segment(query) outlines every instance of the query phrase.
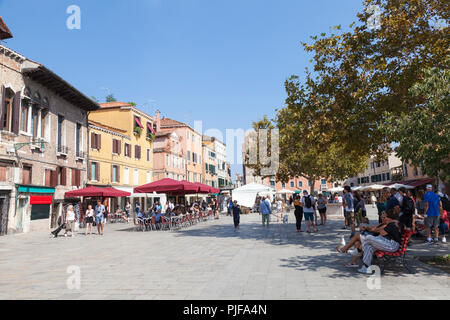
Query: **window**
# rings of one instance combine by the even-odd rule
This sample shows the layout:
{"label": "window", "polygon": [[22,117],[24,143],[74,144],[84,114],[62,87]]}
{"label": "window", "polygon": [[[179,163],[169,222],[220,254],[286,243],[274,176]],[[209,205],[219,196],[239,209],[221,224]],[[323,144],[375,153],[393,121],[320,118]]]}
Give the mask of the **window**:
{"label": "window", "polygon": [[139,183],[139,171],[138,169],[134,169],[134,185],[138,185]]}
{"label": "window", "polygon": [[374,163],[375,162],[371,162],[370,167],[371,165],[371,169],[374,169],[375,168]]}
{"label": "window", "polygon": [[191,161],[191,152],[189,151],[187,151],[187,158],[189,164]]}
{"label": "window", "polygon": [[166,153],[166,164],[167,168],[170,164],[169,165],[170,161],[169,155],[167,155]]}
{"label": "window", "polygon": [[384,172],[382,175],[382,181],[386,181],[386,175]]}
{"label": "window", "polygon": [[[32,136],[35,138],[38,137],[39,127],[39,111],[37,108],[33,108],[32,110],[31,129]],[[59,132],[58,133],[59,135]]]}
{"label": "window", "polygon": [[32,183],[32,167],[30,166],[24,166],[23,169],[23,184],[27,185],[31,185]]}
{"label": "window", "polygon": [[282,183],[282,187],[283,189],[286,188],[286,184],[284,183]]}
{"label": "window", "polygon": [[99,181],[99,163],[93,162],[91,164],[91,168],[90,172],[91,180],[94,181]]}
{"label": "window", "polygon": [[190,133],[191,132],[187,131],[187,140],[191,139],[190,138]]}
{"label": "window", "polygon": [[141,158],[141,147],[137,145],[135,145],[135,159],[140,160]]}
{"label": "window", "polygon": [[303,183],[304,182],[300,181],[299,181],[298,185],[299,183],[299,188],[302,188],[303,187]]}
{"label": "window", "polygon": [[72,186],[79,187],[81,186],[81,171],[77,169],[72,169]]}
{"label": "window", "polygon": [[20,130],[24,132],[28,132],[28,118],[29,108],[27,105],[23,104],[22,103],[21,110],[21,123]]}
{"label": "window", "polygon": [[58,172],[57,170],[58,177],[57,182],[58,180],[58,185],[65,186],[67,185],[67,169],[63,167],[58,167]]}
{"label": "window", "polygon": [[91,149],[101,150],[101,134],[91,133]]}
{"label": "window", "polygon": [[[48,117],[47,116],[49,112],[48,109],[43,109],[41,110],[40,123],[40,137],[44,139],[47,138],[49,141],[49,139],[46,134],[46,125]],[[81,142],[81,137],[80,140]],[[81,130],[80,131],[81,133]]]}
{"label": "window", "polygon": [[[58,116],[58,120],[57,133],[58,134],[57,141],[58,147],[62,146],[63,144],[63,136],[62,138],[63,132],[63,127],[64,117],[62,116]],[[92,146],[92,140],[91,142],[91,148]]]}
{"label": "window", "polygon": [[322,179],[321,182],[322,185],[326,185],[327,184],[326,179]]}
{"label": "window", "polygon": [[377,167],[378,169],[381,165],[380,162],[377,162]]}
{"label": "window", "polygon": [[293,188],[295,187],[295,183],[294,182],[290,182],[290,187]]}
{"label": "window", "polygon": [[308,186],[311,187],[311,183],[312,182],[308,181]]}
{"label": "window", "polygon": [[124,168],[124,183],[125,185],[129,185],[129,168]]}
{"label": "window", "polygon": [[76,142],[75,140],[76,146],[76,155],[78,156],[82,155],[80,154],[81,150],[81,146],[82,136],[81,137],[82,132],[81,128],[81,124],[77,123],[76,126]]}
{"label": "window", "polygon": [[361,184],[361,179],[359,177],[357,180],[358,185]]}
{"label": "window", "polygon": [[386,173],[386,180],[389,181],[390,179],[390,173]]}
{"label": "window", "polygon": [[120,181],[120,167],[116,165],[112,165],[112,177],[111,181],[114,183],[119,183]]}
{"label": "window", "polygon": [[404,167],[404,177],[408,177],[408,166],[405,162]]}
{"label": "window", "polygon": [[152,161],[150,160],[150,156],[151,154],[150,149],[147,149],[147,162],[148,162]]}
{"label": "window", "polygon": [[0,166],[0,181],[2,182],[6,182],[7,180],[7,167],[5,166]]}
{"label": "window", "polygon": [[130,157],[131,159],[131,145],[126,143],[125,142],[124,151],[126,157]]}
{"label": "window", "polygon": [[[7,131],[11,131],[12,121],[12,103],[11,99],[5,99],[5,103],[3,107],[3,114],[2,125],[3,129]],[[4,89],[4,94],[6,94],[5,90]]]}

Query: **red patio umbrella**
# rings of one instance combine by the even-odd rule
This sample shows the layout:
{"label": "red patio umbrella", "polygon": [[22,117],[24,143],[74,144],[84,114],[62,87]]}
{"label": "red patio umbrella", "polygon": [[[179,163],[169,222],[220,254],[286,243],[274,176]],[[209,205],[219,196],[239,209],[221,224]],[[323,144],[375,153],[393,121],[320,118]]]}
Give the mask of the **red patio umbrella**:
{"label": "red patio umbrella", "polygon": [[107,193],[106,197],[127,197],[131,196],[131,193],[129,192],[123,191],[113,188],[105,188],[102,190],[107,190],[108,193]]}
{"label": "red patio umbrella", "polygon": [[82,197],[102,197],[104,192],[103,189],[95,187],[87,187],[87,188],[71,191],[65,193],[65,197],[67,198]]}
{"label": "red patio umbrella", "polygon": [[216,188],[211,187],[210,192],[211,193],[219,194],[221,190]]}
{"label": "red patio umbrella", "polygon": [[200,183],[193,183],[199,187],[199,189],[198,193],[203,194],[209,194],[211,191],[211,187],[207,185]]}
{"label": "red patio umbrella", "polygon": [[65,193],[65,198],[84,197],[114,197],[112,198],[129,196],[132,194],[128,192],[125,192],[112,188],[87,187],[87,188],[77,190],[68,192]]}
{"label": "red patio umbrella", "polygon": [[186,181],[179,181],[167,178],[148,184],[138,187],[134,188],[134,193],[154,193],[152,192],[161,193],[166,193],[176,195],[196,194],[199,190],[199,187],[197,185],[190,183]]}

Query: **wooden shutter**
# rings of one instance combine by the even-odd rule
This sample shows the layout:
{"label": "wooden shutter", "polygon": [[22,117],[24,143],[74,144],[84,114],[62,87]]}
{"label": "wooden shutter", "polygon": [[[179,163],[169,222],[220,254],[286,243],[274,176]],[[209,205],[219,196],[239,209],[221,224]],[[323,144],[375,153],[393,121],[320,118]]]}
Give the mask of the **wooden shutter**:
{"label": "wooden shutter", "polygon": [[6,100],[6,89],[4,85],[2,85],[1,97],[0,114],[0,130],[4,129],[3,128],[3,112]]}
{"label": "wooden shutter", "polygon": [[77,186],[76,183],[76,169],[72,169],[71,172],[71,185],[73,186]]}
{"label": "wooden shutter", "polygon": [[119,165],[115,168],[117,168],[116,175],[116,179],[119,184],[120,182],[120,167]]}
{"label": "wooden shutter", "polygon": [[81,186],[81,170],[77,170],[76,168],[76,186],[79,187]]}
{"label": "wooden shutter", "polygon": [[121,153],[121,146],[122,144],[120,140],[117,140],[117,154],[120,155]]}
{"label": "wooden shutter", "polygon": [[92,179],[92,162],[88,162],[88,167],[87,171],[88,181],[91,181]]}
{"label": "wooden shutter", "polygon": [[111,165],[111,180],[110,178],[111,183],[114,182],[114,178],[113,180],[114,176],[114,165]]}
{"label": "wooden shutter", "polygon": [[92,149],[95,149],[95,141],[96,143],[95,137],[95,133],[92,132],[91,134],[91,138],[90,145]]}
{"label": "wooden shutter", "polygon": [[97,136],[97,149],[100,150],[101,148],[101,136],[99,133]]}
{"label": "wooden shutter", "polygon": [[57,181],[58,175],[56,170],[52,170],[51,172],[50,170],[50,186],[52,187],[56,187],[57,185]]}
{"label": "wooden shutter", "polygon": [[138,146],[138,159],[141,159],[141,148],[142,147]]}
{"label": "wooden shutter", "polygon": [[12,115],[12,129],[11,131],[16,134],[19,134],[19,120],[20,116],[21,98],[21,92],[19,91],[20,92],[16,92],[14,97]]}
{"label": "wooden shutter", "polygon": [[67,184],[67,168],[63,167],[62,169],[61,167],[61,184],[62,186],[66,186]]}
{"label": "wooden shutter", "polygon": [[97,162],[95,168],[96,170],[95,175],[96,175],[95,179],[96,181],[100,181],[99,178],[99,171],[100,163]]}
{"label": "wooden shutter", "polygon": [[0,166],[0,181],[5,182],[7,179],[7,167],[3,166]]}
{"label": "wooden shutter", "polygon": [[112,142],[112,151],[115,155],[117,152],[117,144],[115,139],[113,139]]}

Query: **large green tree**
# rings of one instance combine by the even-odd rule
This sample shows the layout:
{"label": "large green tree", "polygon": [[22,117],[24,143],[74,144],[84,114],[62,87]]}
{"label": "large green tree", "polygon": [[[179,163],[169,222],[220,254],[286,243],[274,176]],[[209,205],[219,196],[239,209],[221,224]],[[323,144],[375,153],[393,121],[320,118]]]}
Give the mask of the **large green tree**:
{"label": "large green tree", "polygon": [[[305,49],[313,55],[313,68],[306,81],[316,94],[329,102],[321,106],[316,112],[328,120],[327,125],[331,127],[335,133],[332,138],[336,142],[340,141],[349,152],[356,146],[364,153],[369,151],[381,157],[389,151],[389,139],[380,128],[386,120],[386,116],[399,116],[415,107],[420,101],[420,97],[411,94],[410,89],[419,81],[424,79],[424,69],[432,67],[447,68],[446,59],[449,54],[449,32],[448,27],[450,11],[449,2],[441,0],[364,0],[363,5],[365,12],[358,14],[358,22],[351,25],[351,32],[341,32],[339,26],[335,28],[335,34],[313,37],[313,43],[304,45]],[[379,15],[374,17],[377,13],[369,10],[373,5],[379,7]],[[379,23],[377,28],[371,28],[371,19],[376,19]]]}
{"label": "large green tree", "polygon": [[397,153],[402,160],[410,162],[415,166],[421,168],[424,173],[431,177],[439,177],[444,181],[450,181],[450,175],[450,71],[437,68],[425,70],[425,79],[412,87],[410,91],[411,95],[416,97],[420,97],[421,101],[414,107],[398,116],[389,116],[384,128],[391,139],[400,143],[396,150]]}

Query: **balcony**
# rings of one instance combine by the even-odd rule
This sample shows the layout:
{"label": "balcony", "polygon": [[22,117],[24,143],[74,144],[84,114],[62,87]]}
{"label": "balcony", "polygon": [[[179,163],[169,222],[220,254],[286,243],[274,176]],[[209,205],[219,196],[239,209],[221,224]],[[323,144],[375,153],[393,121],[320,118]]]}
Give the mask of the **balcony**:
{"label": "balcony", "polygon": [[67,157],[69,150],[69,148],[65,146],[61,145],[58,145],[57,148],[56,153],[57,151],[57,156],[62,156]]}
{"label": "balcony", "polygon": [[82,159],[83,161],[86,155],[85,152],[81,151],[82,150],[77,150],[75,155],[77,159]]}

